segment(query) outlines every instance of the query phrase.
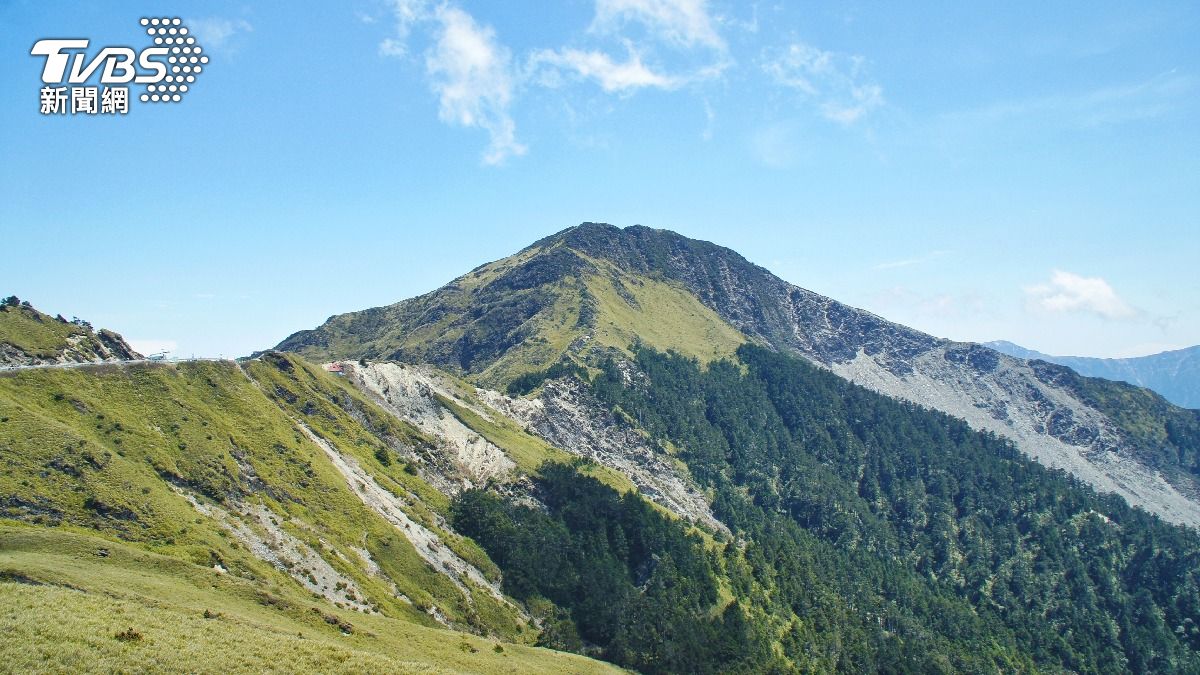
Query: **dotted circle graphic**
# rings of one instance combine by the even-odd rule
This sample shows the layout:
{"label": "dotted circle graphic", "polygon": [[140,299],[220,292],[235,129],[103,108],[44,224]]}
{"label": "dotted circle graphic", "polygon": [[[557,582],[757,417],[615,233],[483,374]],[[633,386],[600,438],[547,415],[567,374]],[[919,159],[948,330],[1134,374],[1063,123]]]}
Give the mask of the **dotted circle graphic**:
{"label": "dotted circle graphic", "polygon": [[[203,55],[203,49],[194,35],[180,17],[141,17],[139,22],[156,47],[161,47],[165,51],[165,75],[160,82],[146,85],[145,93],[138,95],[140,102],[155,103],[180,103],[197,79],[196,75],[202,73],[202,65],[209,64],[209,56]],[[156,60],[160,63],[164,63],[160,55]]]}

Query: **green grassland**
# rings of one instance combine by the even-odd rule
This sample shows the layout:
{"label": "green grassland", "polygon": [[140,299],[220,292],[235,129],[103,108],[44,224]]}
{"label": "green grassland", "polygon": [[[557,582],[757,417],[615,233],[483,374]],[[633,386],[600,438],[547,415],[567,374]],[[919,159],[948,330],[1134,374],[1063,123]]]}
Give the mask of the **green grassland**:
{"label": "green grassland", "polygon": [[594,323],[594,344],[629,353],[629,345],[639,342],[662,351],[672,350],[706,364],[716,359],[731,358],[739,346],[747,341],[746,337],[679,285],[656,279],[626,273],[610,261],[587,258],[602,272],[588,277],[585,284],[596,305],[596,317]]}
{"label": "green grassland", "polygon": [[659,349],[676,351],[704,362],[730,357],[748,339],[676,282],[632,273],[605,259],[590,256],[560,243],[531,248],[511,257],[485,265],[428,294],[389,306],[334,316],[316,330],[297,333],[279,346],[316,361],[365,358],[433,364],[488,387],[502,389],[520,375],[544,370],[567,356],[587,362],[592,353],[617,351],[626,353],[636,340]]}
{"label": "green grassland", "polygon": [[29,307],[1,305],[0,310],[0,344],[6,343],[31,356],[39,358],[52,358],[67,347],[69,338],[90,335],[91,331],[83,326],[59,320]]}
{"label": "green grassland", "polygon": [[[514,608],[464,580],[472,592],[467,599],[451,579],[429,565],[398,530],[362,502],[321,448],[303,433],[301,424],[360,466],[401,501],[409,517],[438,534],[444,544],[495,581],[499,571],[478,546],[443,526],[450,502],[421,478],[415,458],[433,445],[421,432],[382,411],[344,381],[294,356],[271,354],[243,365],[225,362],[45,369],[0,374],[0,517],[15,525],[0,532],[8,610],[3,622],[15,626],[1,646],[11,660],[39,661],[64,642],[56,668],[71,669],[95,649],[96,668],[149,654],[147,663],[172,663],[169,655],[202,653],[215,664],[240,662],[257,671],[252,654],[272,655],[271,645],[284,633],[296,659],[280,669],[410,670],[407,659],[449,670],[500,672],[513,662],[521,673],[535,669],[514,658],[551,658],[513,645],[534,642],[538,632]],[[329,603],[250,551],[216,520],[196,510],[183,495],[207,505],[245,504],[267,509],[279,528],[316,551],[343,577],[357,586],[371,611],[354,611],[352,603]],[[444,654],[419,643],[403,651],[386,641],[348,644],[339,634],[291,639],[296,621],[320,628],[333,615],[377,635],[425,635],[428,644],[450,644]],[[200,615],[207,606],[239,620],[236,640],[181,650],[177,643],[189,634],[179,623],[205,626],[198,636],[216,635]],[[454,628],[505,642],[503,662],[483,666],[480,659],[501,658],[491,645],[441,628],[429,612],[435,608]],[[147,639],[135,645],[110,638],[122,615],[137,618]],[[585,669],[588,661],[573,661],[552,670]],[[129,561],[126,570],[106,576],[119,560]],[[374,571],[355,552],[365,551],[378,568]],[[141,595],[115,593],[121,587],[142,588]],[[89,554],[62,553],[73,546],[91,548]],[[114,553],[104,559],[93,554],[101,545]],[[279,605],[295,609],[284,621]],[[99,592],[70,591],[93,584]],[[14,580],[37,580],[43,585],[17,584]]]}
{"label": "green grassland", "polygon": [[60,529],[9,525],[0,527],[0,655],[7,672],[55,671],[60,672],[166,671],[219,673],[260,672],[569,673],[616,672],[611,666],[577,656],[428,627],[379,615],[362,615],[317,602],[291,585],[249,580],[110,540]]}

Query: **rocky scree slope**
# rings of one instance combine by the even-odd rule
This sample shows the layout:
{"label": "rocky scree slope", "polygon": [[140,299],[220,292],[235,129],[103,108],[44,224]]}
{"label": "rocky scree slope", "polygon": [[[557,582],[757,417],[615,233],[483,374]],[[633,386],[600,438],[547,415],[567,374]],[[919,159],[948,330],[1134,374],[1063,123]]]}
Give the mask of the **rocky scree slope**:
{"label": "rocky scree slope", "polygon": [[982,347],[933,337],[788,283],[727,248],[657,229],[586,223],[538,241],[515,255],[483,266],[429,294],[388,306],[333,316],[320,327],[292,335],[278,346],[316,359],[361,358],[433,363],[496,388],[565,359],[591,363],[596,355],[625,352],[634,338],[659,349],[674,349],[705,361],[729,353],[747,339],[798,355],[876,391],[929,406],[1016,441],[1023,451],[1047,465],[1063,468],[1101,490],[1112,492],[1173,522],[1200,525],[1200,460],[1196,454],[1200,417],[1106,381],[1075,381],[1066,369],[1032,363]]}
{"label": "rocky scree slope", "polygon": [[[473,387],[431,367],[376,362],[362,363],[346,361],[338,363],[347,378],[392,414],[425,432],[437,444],[423,475],[446,494],[455,495],[465,489],[490,485],[501,492],[537,501],[519,474],[536,471],[541,460],[588,461],[606,469],[599,477],[623,491],[635,486],[639,495],[676,516],[716,532],[729,532],[712,514],[708,500],[681,465],[668,452],[619,420],[593,396],[588,385],[576,378],[562,378],[547,382],[534,397],[512,397],[489,389]],[[507,429],[510,449],[522,442],[533,446],[524,453],[507,451],[484,435],[490,426],[497,441],[498,432]]]}

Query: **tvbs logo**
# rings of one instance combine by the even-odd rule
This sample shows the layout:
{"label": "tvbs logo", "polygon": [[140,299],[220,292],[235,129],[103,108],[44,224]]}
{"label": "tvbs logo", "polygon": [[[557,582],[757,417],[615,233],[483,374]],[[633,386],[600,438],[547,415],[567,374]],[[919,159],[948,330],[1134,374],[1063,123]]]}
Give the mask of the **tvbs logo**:
{"label": "tvbs logo", "polygon": [[[87,39],[42,39],[33,45],[30,55],[44,58],[39,109],[43,115],[61,114],[126,114],[129,106],[129,84],[145,86],[138,98],[142,102],[162,103],[181,102],[209,60],[202,47],[179,18],[141,18],[140,23],[154,44],[138,51],[126,46],[107,46],[90,58],[86,52],[91,42]],[[99,86],[89,85],[94,80]]]}

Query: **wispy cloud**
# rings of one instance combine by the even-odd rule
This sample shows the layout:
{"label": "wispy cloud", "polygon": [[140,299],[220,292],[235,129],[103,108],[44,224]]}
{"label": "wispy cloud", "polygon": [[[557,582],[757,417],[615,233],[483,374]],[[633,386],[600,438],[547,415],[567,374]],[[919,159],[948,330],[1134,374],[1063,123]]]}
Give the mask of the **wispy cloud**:
{"label": "wispy cloud", "polygon": [[785,123],[773,123],[755,130],[749,139],[749,148],[751,153],[756,160],[767,167],[778,169],[785,169],[796,163],[801,156],[802,148],[798,131],[794,125]]}
{"label": "wispy cloud", "polygon": [[[625,61],[620,62],[600,51],[585,51],[574,49],[564,49],[559,51],[543,50],[534,53],[530,59],[530,69],[536,72],[541,71],[540,82],[552,86],[558,83],[558,68],[571,71],[584,78],[595,79],[605,92],[626,92],[646,87],[665,89],[674,89],[682,84],[683,79],[653,71],[641,61],[641,56],[633,49],[632,44],[626,44],[629,53]],[[553,68],[548,72],[541,70],[547,66]]]}
{"label": "wispy cloud", "polygon": [[388,4],[394,21],[394,34],[381,40],[377,48],[381,56],[404,59],[409,56],[409,43],[415,28],[421,27],[430,40],[424,54],[424,63],[431,90],[439,99],[439,118],[448,124],[485,130],[490,141],[482,154],[483,164],[502,165],[508,158],[525,154],[528,148],[517,139],[516,125],[510,112],[518,82],[511,52],[499,39],[493,27],[480,23],[470,14],[452,2],[430,2],[426,0],[390,0]]}
{"label": "wispy cloud", "polygon": [[382,56],[398,57],[407,55],[408,51],[407,43],[414,25],[420,22],[433,20],[435,16],[435,10],[427,0],[389,0],[387,4],[394,20],[394,35],[383,39],[379,46],[379,51]]}
{"label": "wispy cloud", "polygon": [[884,103],[883,88],[865,76],[865,59],[861,56],[844,54],[823,50],[802,42],[794,42],[781,49],[768,49],[763,52],[761,63],[763,70],[778,84],[793,89],[814,102],[822,116],[837,123],[850,126]]}
{"label": "wispy cloud", "polygon": [[193,18],[187,19],[186,24],[202,46],[211,51],[220,51],[232,46],[231,40],[238,34],[253,32],[253,26],[247,21],[243,19],[233,19],[214,17],[207,18]]}
{"label": "wispy cloud", "polygon": [[701,133],[701,139],[707,142],[711,140],[713,136],[716,119],[716,114],[707,97],[703,102],[706,122],[705,126]]}
{"label": "wispy cloud", "polygon": [[882,270],[894,269],[908,267],[923,264],[944,256],[951,252],[944,250],[935,250],[921,256],[885,262],[875,265],[872,269]]}
{"label": "wispy cloud", "polygon": [[[494,28],[477,20],[455,0],[388,0],[395,29],[377,44],[378,53],[411,66],[413,51],[422,56],[431,89],[439,101],[439,117],[448,124],[485,130],[490,137],[482,161],[493,166],[528,151],[518,139],[513,111],[520,96],[538,88],[562,88],[590,82],[607,94],[627,97],[648,89],[667,91],[689,89],[704,110],[706,124],[699,134],[704,141],[712,138],[716,113],[707,85],[722,82],[727,71],[738,66],[722,31],[757,31],[757,7],[750,23],[712,13],[707,0],[596,0],[590,24],[563,44],[531,49],[516,55],[501,41]],[[813,100],[820,116],[849,127],[883,104],[882,88],[865,77],[864,58],[830,52],[797,42],[764,53],[761,65],[776,85],[791,89]],[[796,158],[795,126],[768,129],[752,138],[752,151],[764,164],[785,167]]]}
{"label": "wispy cloud", "polygon": [[663,40],[681,47],[705,47],[722,51],[726,49],[725,40],[719,35],[705,0],[597,0],[592,30],[601,32],[619,29],[624,24],[630,22],[640,23]]}
{"label": "wispy cloud", "polygon": [[[388,6],[394,21],[394,32],[378,42],[379,55],[407,61],[414,36],[428,37],[423,59],[431,87],[439,101],[439,118],[449,124],[486,130],[491,140],[483,155],[484,164],[499,165],[509,158],[525,154],[528,148],[518,140],[511,109],[520,90],[532,86],[559,87],[570,81],[593,81],[608,94],[628,95],[642,89],[674,90],[689,84],[718,78],[729,63],[724,57],[726,46],[704,0],[596,0],[595,13],[589,32],[607,42],[615,38],[626,49],[624,58],[613,57],[610,43],[584,48],[568,46],[530,50],[518,65],[510,50],[501,42],[493,28],[479,21],[452,0],[390,0]],[[672,73],[645,60],[643,53],[663,45],[675,54],[699,49],[710,56],[699,63]],[[634,24],[647,28],[641,46],[623,35],[621,31]]]}
{"label": "wispy cloud", "polygon": [[1048,282],[1029,286],[1024,289],[1030,307],[1038,311],[1054,313],[1088,313],[1108,319],[1129,319],[1138,315],[1138,311],[1121,299],[1107,281],[1099,277],[1087,277],[1060,270],[1054,270]]}
{"label": "wispy cloud", "polygon": [[503,163],[509,156],[525,154],[527,148],[516,139],[514,122],[508,110],[513,96],[513,80],[510,51],[497,41],[495,32],[491,27],[478,24],[471,15],[460,9],[443,5],[436,10],[436,18],[439,24],[435,47],[426,55],[426,68],[432,79],[433,90],[439,97],[439,116],[443,121],[467,127],[478,127],[488,131],[490,142],[483,155],[483,162],[493,165]]}
{"label": "wispy cloud", "polygon": [[407,55],[407,47],[403,39],[398,38],[388,37],[381,41],[378,48],[380,56],[395,57],[402,57]]}

